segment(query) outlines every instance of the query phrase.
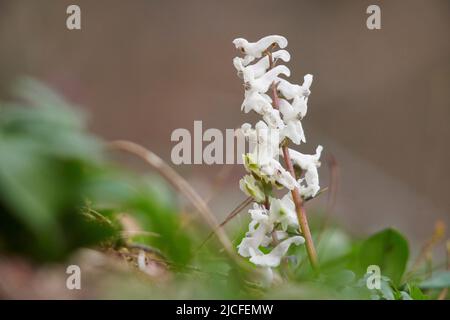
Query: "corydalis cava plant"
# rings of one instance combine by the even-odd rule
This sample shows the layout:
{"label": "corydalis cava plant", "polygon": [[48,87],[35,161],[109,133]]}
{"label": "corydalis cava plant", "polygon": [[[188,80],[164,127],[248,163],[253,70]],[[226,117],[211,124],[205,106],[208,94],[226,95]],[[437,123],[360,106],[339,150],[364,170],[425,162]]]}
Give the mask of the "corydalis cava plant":
{"label": "corydalis cava plant", "polygon": [[[315,196],[320,189],[317,169],[320,165],[319,159],[322,151],[322,146],[318,146],[314,155],[303,154],[288,147],[289,142],[298,145],[306,140],[301,121],[307,112],[307,104],[313,76],[309,74],[304,76],[303,85],[292,84],[284,78],[290,76],[290,71],[285,65],[276,65],[279,61],[286,62],[290,61],[290,54],[286,51],[287,39],[281,36],[271,35],[252,43],[242,38],[235,39],[233,43],[245,56],[232,59],[239,76],[244,80],[245,93],[241,109],[246,113],[253,111],[261,115],[262,119],[253,128],[249,123],[242,124],[241,131],[255,149],[244,155],[244,165],[248,174],[240,180],[240,189],[254,199],[253,208],[249,210],[251,217],[248,231],[238,247],[238,252],[241,256],[249,258],[252,263],[263,268],[272,279],[273,275],[272,268],[278,267],[292,244],[299,245],[306,242],[308,255],[313,267],[317,267],[317,260],[303,205],[303,200]],[[272,190],[285,188],[290,191],[280,199],[274,198]],[[278,161],[280,154],[284,159],[285,167]]]}

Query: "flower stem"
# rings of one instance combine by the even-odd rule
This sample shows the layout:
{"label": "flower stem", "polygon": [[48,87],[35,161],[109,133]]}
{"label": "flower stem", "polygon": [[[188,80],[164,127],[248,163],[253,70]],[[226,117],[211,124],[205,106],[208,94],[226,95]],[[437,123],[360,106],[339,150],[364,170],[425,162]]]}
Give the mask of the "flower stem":
{"label": "flower stem", "polygon": [[[303,200],[300,195],[298,188],[295,188],[291,191],[292,195],[293,201],[295,205],[297,215],[301,231],[305,239],[305,243],[309,259],[312,266],[314,270],[318,270],[318,262],[316,250],[314,244],[308,222],[305,209],[303,204]],[[282,149],[286,166],[288,170],[294,178],[296,178],[294,168],[291,161],[288,150],[288,145],[283,145]]]}
{"label": "flower stem", "polygon": [[[303,201],[303,200],[297,187],[291,191],[292,195],[293,201],[295,205],[297,217],[299,222],[300,230],[303,235],[305,239],[305,243],[309,260],[313,269],[317,271],[319,266],[318,261],[317,255],[313,240],[309,226]],[[284,159],[287,169],[292,176],[297,180],[295,172],[289,153],[288,146],[287,144],[283,144],[282,147],[283,155]],[[273,82],[271,90],[272,89],[273,106],[275,109],[279,109],[279,98],[277,92],[277,84]],[[267,53],[269,60],[270,69],[274,68],[274,63],[272,54],[269,50]]]}

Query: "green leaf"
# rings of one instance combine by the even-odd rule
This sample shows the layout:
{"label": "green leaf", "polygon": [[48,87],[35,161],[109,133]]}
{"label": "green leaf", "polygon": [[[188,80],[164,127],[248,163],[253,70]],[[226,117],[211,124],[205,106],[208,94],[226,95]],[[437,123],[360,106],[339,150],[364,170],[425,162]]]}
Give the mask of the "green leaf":
{"label": "green leaf", "polygon": [[420,288],[416,285],[412,285],[408,284],[409,291],[409,295],[410,295],[412,299],[417,300],[427,300],[428,298],[428,296],[423,293]]}
{"label": "green leaf", "polygon": [[420,284],[420,288],[425,289],[440,289],[450,287],[450,271],[446,271],[444,272],[438,272],[435,274],[430,278],[424,281]]}
{"label": "green leaf", "polygon": [[391,229],[386,229],[372,236],[363,242],[360,247],[357,258],[358,262],[358,271],[363,274],[366,273],[367,267],[371,265],[378,265],[380,268],[381,274],[390,278],[394,285],[399,285],[407,263],[409,254],[409,250],[407,241],[398,231]]}

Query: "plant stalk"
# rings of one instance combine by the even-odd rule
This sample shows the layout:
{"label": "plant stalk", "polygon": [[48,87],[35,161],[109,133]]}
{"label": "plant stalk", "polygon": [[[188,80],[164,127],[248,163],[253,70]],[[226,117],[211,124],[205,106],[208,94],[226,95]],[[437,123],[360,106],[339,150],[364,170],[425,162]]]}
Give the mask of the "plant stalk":
{"label": "plant stalk", "polygon": [[[300,229],[305,239],[305,243],[309,259],[312,266],[314,270],[318,270],[318,262],[317,255],[313,240],[309,226],[304,205],[303,200],[300,195],[298,188],[295,188],[291,191],[292,195],[293,201],[295,205],[297,216],[299,221]],[[288,170],[294,178],[296,178],[294,168],[290,159],[287,145],[283,145],[282,149],[286,165]]]}
{"label": "plant stalk", "polygon": [[[306,213],[304,206],[303,200],[297,187],[291,191],[292,195],[293,201],[295,205],[297,217],[299,222],[300,230],[303,235],[305,239],[305,243],[309,260],[313,269],[317,271],[319,267],[317,255],[313,240],[309,226]],[[288,145],[283,143],[282,147],[283,155],[284,159],[287,169],[294,179],[298,180],[289,154]],[[273,82],[272,87],[272,91],[273,107],[278,110],[279,108],[279,98],[277,92],[277,84]],[[269,60],[269,70],[274,67],[274,63],[272,54],[269,50],[267,53]]]}

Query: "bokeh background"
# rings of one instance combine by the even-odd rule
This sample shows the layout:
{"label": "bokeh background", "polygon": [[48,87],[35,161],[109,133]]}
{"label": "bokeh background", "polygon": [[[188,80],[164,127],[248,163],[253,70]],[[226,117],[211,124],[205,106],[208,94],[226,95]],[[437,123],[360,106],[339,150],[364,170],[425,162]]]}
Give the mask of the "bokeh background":
{"label": "bokeh background", "polygon": [[[11,82],[19,75],[31,75],[49,84],[90,114],[92,131],[107,139],[130,139],[146,146],[168,161],[174,143],[169,140],[175,128],[193,129],[193,120],[203,120],[203,128],[235,128],[246,122],[255,122],[257,117],[239,112],[244,90],[231,62],[236,53],[231,41],[237,37],[244,37],[252,41],[269,34],[281,34],[289,39],[291,80],[301,82],[305,73],[312,73],[314,77],[308,115],[303,122],[308,143],[300,149],[311,153],[320,142],[326,149],[325,159],[335,157],[339,173],[337,199],[331,213],[334,219],[356,234],[365,234],[389,226],[396,227],[408,236],[416,248],[430,236],[438,219],[450,224],[450,150],[449,146],[450,132],[450,42],[450,4],[449,0],[385,1],[298,1],[162,1],[152,0],[64,1],[0,0],[0,97],[7,98]],[[216,214],[222,218],[245,198],[236,187],[244,171],[242,166],[190,165],[176,168],[207,198]],[[82,31],[66,30],[66,9],[69,4],[79,4],[82,15]],[[382,30],[368,30],[366,9],[371,3],[381,6]],[[326,195],[309,203],[311,215],[325,208]],[[322,187],[329,184],[330,176],[326,160],[320,170]]]}

